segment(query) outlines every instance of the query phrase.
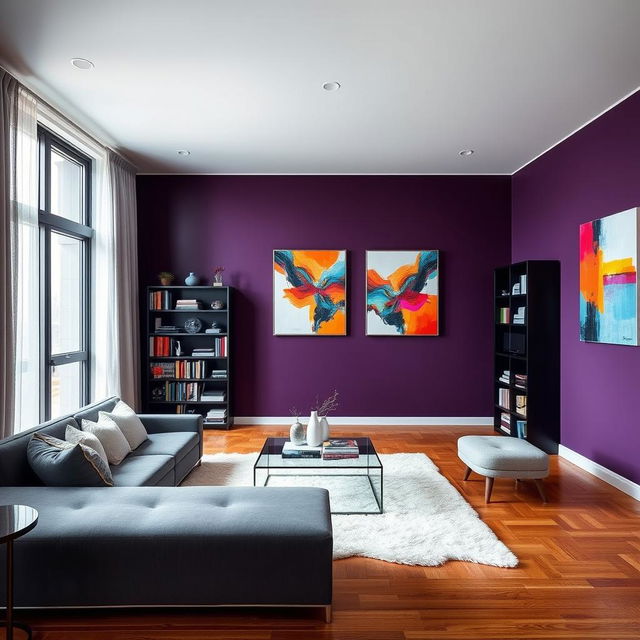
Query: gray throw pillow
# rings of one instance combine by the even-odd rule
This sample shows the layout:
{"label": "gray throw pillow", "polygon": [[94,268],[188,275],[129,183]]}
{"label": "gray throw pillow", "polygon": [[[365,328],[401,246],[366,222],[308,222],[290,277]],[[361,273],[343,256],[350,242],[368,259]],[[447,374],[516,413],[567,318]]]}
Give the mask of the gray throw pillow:
{"label": "gray throw pillow", "polygon": [[41,481],[47,486],[113,486],[113,479],[109,468],[95,450],[79,443],[75,444],[41,433],[35,433],[30,439],[27,449],[27,455],[30,466]]}
{"label": "gray throw pillow", "polygon": [[100,412],[98,422],[94,422],[84,419],[82,421],[82,430],[91,433],[96,436],[104,448],[109,464],[116,465],[120,464],[125,457],[131,452],[131,448],[127,440],[116,423],[102,412]]}

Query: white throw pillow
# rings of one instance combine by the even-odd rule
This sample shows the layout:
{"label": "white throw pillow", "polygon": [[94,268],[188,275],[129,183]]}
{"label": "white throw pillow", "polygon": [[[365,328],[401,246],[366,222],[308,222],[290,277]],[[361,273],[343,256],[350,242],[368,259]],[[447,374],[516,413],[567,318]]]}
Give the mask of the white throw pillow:
{"label": "white throw pillow", "polygon": [[82,422],[82,430],[90,433],[96,436],[104,448],[109,464],[118,465],[131,451],[129,443],[116,423],[111,419],[104,415],[99,414],[98,423],[83,419]]}
{"label": "white throw pillow", "polygon": [[87,431],[82,431],[76,428],[71,425],[67,425],[65,435],[65,440],[70,443],[76,444],[80,443],[94,450],[100,457],[107,466],[108,464],[108,459],[105,450],[97,436]]}
{"label": "white throw pillow", "polygon": [[99,412],[99,415],[103,415],[113,420],[118,426],[127,440],[132,450],[134,450],[148,438],[147,432],[144,426],[134,410],[129,407],[125,402],[119,401],[111,412]]}

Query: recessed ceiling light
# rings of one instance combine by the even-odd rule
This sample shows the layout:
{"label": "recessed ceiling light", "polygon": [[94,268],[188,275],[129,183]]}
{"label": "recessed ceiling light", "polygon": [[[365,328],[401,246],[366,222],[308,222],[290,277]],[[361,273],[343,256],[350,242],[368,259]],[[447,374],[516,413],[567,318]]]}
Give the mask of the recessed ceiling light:
{"label": "recessed ceiling light", "polygon": [[93,62],[87,59],[81,58],[72,58],[70,61],[72,65],[78,69],[83,70],[92,70],[95,66]]}
{"label": "recessed ceiling light", "polygon": [[339,83],[335,81],[331,81],[329,82],[325,82],[322,86],[325,91],[332,92],[339,90],[341,87],[340,83]]}
{"label": "recessed ceiling light", "polygon": [[189,156],[191,152],[188,150],[184,149],[176,151],[178,152],[176,153],[181,156]]}
{"label": "recessed ceiling light", "polygon": [[459,150],[459,155],[463,157],[467,157],[472,155],[474,154],[474,150],[472,149],[464,149],[460,151]]}

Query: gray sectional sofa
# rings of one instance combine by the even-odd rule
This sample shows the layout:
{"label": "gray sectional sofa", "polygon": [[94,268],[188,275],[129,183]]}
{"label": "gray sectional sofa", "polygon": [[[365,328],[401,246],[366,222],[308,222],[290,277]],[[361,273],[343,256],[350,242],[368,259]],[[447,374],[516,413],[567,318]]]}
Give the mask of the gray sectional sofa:
{"label": "gray sectional sofa", "polygon": [[[291,605],[296,606],[321,606],[330,615],[332,588],[332,529],[327,491],[314,488],[176,487],[200,461],[202,454],[202,418],[190,415],[139,415],[150,437],[118,466],[112,466],[115,487],[44,487],[30,468],[26,453],[30,436],[38,430],[63,439],[66,426],[84,418],[95,420],[99,410],[110,411],[119,399],[113,398],[0,441],[0,504],[26,504],[39,510],[38,526],[15,543],[15,606],[25,608],[58,607]],[[0,581],[0,603],[5,602],[4,581]],[[0,554],[0,575],[4,575],[4,554]]]}

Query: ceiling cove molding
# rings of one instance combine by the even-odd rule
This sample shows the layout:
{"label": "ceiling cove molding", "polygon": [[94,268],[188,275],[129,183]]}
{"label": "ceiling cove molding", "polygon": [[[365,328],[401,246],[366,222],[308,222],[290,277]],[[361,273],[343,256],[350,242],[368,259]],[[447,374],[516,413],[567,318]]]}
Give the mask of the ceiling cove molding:
{"label": "ceiling cove molding", "polygon": [[419,177],[430,176],[464,176],[468,177],[485,176],[493,176],[508,177],[514,174],[504,173],[359,173],[355,172],[345,173],[295,173],[287,172],[283,173],[277,172],[252,172],[248,173],[208,172],[140,172],[136,175],[143,176],[313,176],[318,177],[325,176],[329,177],[336,176],[385,176],[398,177],[415,176]]}
{"label": "ceiling cove molding", "polygon": [[609,106],[556,142],[540,153],[525,163],[511,174],[513,176],[526,167],[544,155],[581,130],[632,96],[640,90],[640,85]]}

